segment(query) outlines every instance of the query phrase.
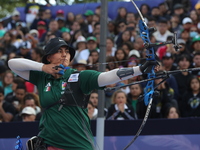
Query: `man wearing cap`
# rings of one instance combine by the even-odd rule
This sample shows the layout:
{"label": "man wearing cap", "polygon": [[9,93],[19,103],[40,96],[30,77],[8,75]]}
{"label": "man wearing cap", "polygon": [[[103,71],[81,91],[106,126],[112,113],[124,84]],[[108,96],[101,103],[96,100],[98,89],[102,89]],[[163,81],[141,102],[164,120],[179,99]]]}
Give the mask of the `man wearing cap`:
{"label": "man wearing cap", "polygon": [[19,51],[17,53],[18,56],[28,59],[31,59],[31,51],[30,53],[31,47],[31,43],[28,41],[24,41],[21,45]]}
{"label": "man wearing cap", "polygon": [[192,39],[192,43],[193,53],[198,52],[200,51],[200,36],[199,35],[197,36]]}
{"label": "man wearing cap", "polygon": [[28,106],[24,108],[23,109],[21,113],[23,123],[24,122],[28,122],[35,121],[36,117],[36,111],[34,110],[35,109],[29,106]]}
{"label": "man wearing cap", "polygon": [[99,49],[97,47],[97,41],[96,37],[92,36],[89,36],[87,39],[87,49],[81,51],[77,57],[76,58],[77,61],[82,60],[86,60],[87,61],[90,54],[90,51],[95,50],[99,51]]}
{"label": "man wearing cap", "polygon": [[94,140],[90,127],[89,118],[87,114],[87,107],[88,101],[86,97],[93,89],[103,89],[107,85],[113,84],[142,74],[147,72],[148,68],[156,65],[156,61],[148,61],[143,65],[130,68],[116,69],[106,72],[99,72],[92,70],[87,70],[78,72],[68,66],[75,54],[75,50],[66,43],[62,38],[57,37],[50,40],[44,48],[45,54],[42,60],[43,63],[39,63],[31,60],[19,58],[11,59],[9,60],[8,64],[11,70],[26,80],[36,85],[39,91],[40,103],[43,109],[45,109],[40,121],[40,133],[37,135],[42,138],[47,147],[47,150],[59,149],[75,150],[84,149],[91,150],[95,149]]}
{"label": "man wearing cap", "polygon": [[84,15],[86,18],[86,20],[85,20],[88,26],[88,33],[92,33],[93,32],[92,23],[94,12],[91,10],[87,10],[84,14]]}
{"label": "man wearing cap", "polygon": [[16,26],[16,22],[20,21],[20,15],[19,11],[15,10],[12,14],[11,19],[7,25],[6,29],[9,30],[14,29]]}

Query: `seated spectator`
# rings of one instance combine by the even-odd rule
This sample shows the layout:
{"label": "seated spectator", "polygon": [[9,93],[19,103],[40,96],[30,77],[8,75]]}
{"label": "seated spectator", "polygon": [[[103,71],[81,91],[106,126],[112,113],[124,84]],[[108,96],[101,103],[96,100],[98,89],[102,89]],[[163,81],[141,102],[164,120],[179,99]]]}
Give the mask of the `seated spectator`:
{"label": "seated spectator", "polygon": [[14,78],[14,74],[9,70],[7,71],[6,72],[4,76],[2,81],[0,81],[0,87],[3,87],[4,89],[4,96],[5,96],[9,93],[13,91],[12,88],[12,83]]}
{"label": "seated spectator", "polygon": [[156,41],[163,42],[165,42],[166,41],[168,36],[173,36],[173,32],[172,34],[168,29],[169,29],[167,20],[163,19],[161,19],[158,23],[158,30],[157,31],[153,33],[153,35],[156,39]]}
{"label": "seated spectator", "polygon": [[176,105],[170,104],[171,103],[167,104],[166,104],[163,110],[163,116],[164,118],[173,119],[178,119],[180,117],[180,113],[179,110]]}
{"label": "seated spectator", "polygon": [[91,120],[95,120],[97,118],[98,110],[98,109],[94,107],[93,103],[90,101],[89,100],[87,107],[88,111],[88,115]]}
{"label": "seated spectator", "polygon": [[[36,116],[35,120],[38,121],[39,121],[42,115],[41,108],[40,109],[39,99],[38,95],[31,93],[27,93],[24,98],[23,101],[23,108],[27,107],[31,107],[35,110]],[[19,113],[15,115],[14,121],[22,121],[22,118],[21,113]]]}
{"label": "seated spectator", "polygon": [[99,66],[98,64],[99,60],[99,52],[96,50],[91,50],[90,53],[88,60],[87,59],[89,69],[96,70],[98,70]]}
{"label": "seated spectator", "polygon": [[108,111],[106,117],[107,120],[123,120],[127,119],[130,120],[134,120],[135,118],[135,112],[132,106],[128,104],[127,105],[127,100],[126,93],[123,92],[119,90],[115,92],[114,93],[112,97],[112,103],[113,103],[108,109]]}
{"label": "seated spectator", "polygon": [[87,62],[85,60],[81,60],[76,63],[74,64],[73,65],[72,67],[77,70],[80,71],[86,70],[87,68]]}
{"label": "seated spectator", "polygon": [[145,118],[144,117],[146,111],[146,107],[144,103],[144,101],[140,101],[139,99],[141,98],[139,98],[143,93],[143,89],[141,85],[139,84],[134,84],[136,85],[131,85],[129,86],[130,90],[131,91],[127,94],[128,104],[132,106],[134,109],[136,113],[136,117],[139,119]]}
{"label": "seated spectator", "polygon": [[[180,103],[180,101],[181,101],[183,97],[183,93],[187,92],[188,88],[188,85],[187,84],[189,80],[192,76],[193,75],[189,72],[179,72],[181,73],[174,74],[174,76],[177,82],[179,91],[180,98],[178,99]],[[190,65],[190,57],[187,55],[183,55],[179,58],[178,63],[178,67],[180,70],[184,69],[188,69]],[[180,106],[179,107],[180,109]]]}
{"label": "seated spectator", "polygon": [[162,57],[162,60],[163,70],[168,71],[178,70],[177,69],[177,64],[176,66],[174,62],[174,58],[173,54],[172,54],[168,52]]}
{"label": "seated spectator", "polygon": [[18,56],[23,58],[30,59],[31,59],[31,47],[32,49],[31,44],[29,41],[24,41],[21,45],[19,51],[17,53]]}
{"label": "seated spectator", "polygon": [[181,116],[184,117],[200,117],[200,81],[197,76],[192,76],[194,77],[191,77],[188,83],[189,90],[183,93],[183,98],[181,102],[179,103],[181,103],[180,107],[181,105]]}
{"label": "seated spectator", "polygon": [[[199,68],[200,66],[200,52],[198,52],[194,54],[193,59],[192,67],[195,68]],[[197,71],[193,71],[192,74],[195,75],[200,79],[200,72],[198,69]]]}
{"label": "seated spectator", "polygon": [[39,21],[37,24],[37,30],[39,34],[39,38],[40,40],[42,36],[47,30],[46,23],[43,21]]}
{"label": "seated spectator", "polygon": [[34,48],[33,48],[31,52],[31,59],[37,62],[41,62],[42,58],[44,54],[44,50],[38,47]]}
{"label": "seated spectator", "polygon": [[165,81],[160,84],[158,84],[164,79],[156,79],[155,81],[155,85],[159,85],[156,90],[157,91],[160,93],[156,95],[154,95],[153,103],[152,104],[152,108],[150,112],[150,118],[163,118],[162,114],[162,110],[167,103],[171,103],[174,104],[174,103],[178,105],[177,102],[178,101],[174,99],[174,91],[166,81]]}
{"label": "seated spectator", "polygon": [[199,35],[195,37],[192,39],[192,45],[193,51],[192,52],[193,54],[199,51],[200,51],[200,36]]}
{"label": "seated spectator", "polygon": [[191,56],[191,54],[187,47],[186,46],[186,42],[182,39],[178,39],[177,41],[177,45],[178,43],[180,47],[181,46],[177,52],[175,54],[174,52],[175,61],[173,62],[177,63],[178,58],[183,54],[185,54],[189,56]]}
{"label": "seated spectator", "polygon": [[128,65],[127,56],[125,52],[122,48],[118,48],[115,52],[115,58],[117,62],[118,60],[118,64],[119,68],[127,67]]}
{"label": "seated spectator", "polygon": [[17,114],[18,113],[21,111],[23,102],[23,99],[26,93],[26,88],[24,84],[19,84],[13,94],[14,95],[10,95],[12,96],[7,97],[6,101],[7,101],[13,104],[17,110]]}
{"label": "seated spectator", "polygon": [[89,97],[89,101],[93,103],[91,104],[93,104],[95,108],[98,108],[98,95],[97,91],[92,91],[94,92],[91,92]]}
{"label": "seated spectator", "polygon": [[116,49],[115,45],[114,47],[114,42],[112,38],[107,37],[106,42],[106,56],[114,56]]}
{"label": "seated spectator", "polygon": [[12,121],[13,118],[16,112],[16,110],[14,106],[8,102],[6,101],[4,101],[4,90],[1,86],[0,89],[0,122],[8,122]]}
{"label": "seated spectator", "polygon": [[36,114],[35,110],[31,107],[26,107],[22,110],[21,114],[23,123],[24,122],[31,122],[35,121],[36,115]]}
{"label": "seated spectator", "polygon": [[3,47],[5,50],[5,54],[9,55],[9,54],[13,52],[16,53],[17,52],[17,48],[13,45],[14,35],[9,31],[7,32],[6,32],[0,42],[0,47]]}

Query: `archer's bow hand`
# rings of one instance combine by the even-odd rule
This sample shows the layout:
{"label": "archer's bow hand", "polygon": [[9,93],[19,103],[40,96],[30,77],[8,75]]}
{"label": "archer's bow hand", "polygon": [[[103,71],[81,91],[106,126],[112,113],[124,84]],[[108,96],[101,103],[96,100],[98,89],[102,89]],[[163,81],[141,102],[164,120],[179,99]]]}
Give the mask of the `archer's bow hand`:
{"label": "archer's bow hand", "polygon": [[143,74],[146,74],[151,72],[153,68],[154,67],[160,64],[156,61],[152,60],[147,60],[145,63],[140,66],[140,69]]}

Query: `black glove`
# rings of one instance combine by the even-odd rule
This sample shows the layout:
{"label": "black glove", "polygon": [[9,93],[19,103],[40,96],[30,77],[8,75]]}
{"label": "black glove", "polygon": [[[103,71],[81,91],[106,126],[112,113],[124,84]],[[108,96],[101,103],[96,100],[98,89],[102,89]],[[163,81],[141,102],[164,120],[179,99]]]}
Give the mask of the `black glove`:
{"label": "black glove", "polygon": [[144,74],[150,73],[154,65],[155,66],[160,64],[156,61],[150,60],[149,60],[147,61],[143,64],[140,66],[140,71]]}

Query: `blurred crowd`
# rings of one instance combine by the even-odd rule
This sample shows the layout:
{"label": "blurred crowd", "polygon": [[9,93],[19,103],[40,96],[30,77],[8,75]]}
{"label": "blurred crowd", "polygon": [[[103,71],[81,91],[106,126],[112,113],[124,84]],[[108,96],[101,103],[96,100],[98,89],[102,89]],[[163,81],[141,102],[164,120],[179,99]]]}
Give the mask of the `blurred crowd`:
{"label": "blurred crowd", "polygon": [[[52,14],[51,9],[47,7],[43,7],[35,3],[27,6],[25,10],[26,16],[26,21],[20,20],[20,13],[16,10],[12,13],[11,17],[0,21],[0,122],[23,121],[38,121],[42,114],[43,110],[40,105],[37,88],[32,84],[24,80],[12,72],[7,65],[8,60],[14,58],[24,58],[40,62],[43,55],[43,48],[50,39],[56,37],[61,37],[77,50],[73,61],[69,66],[80,71],[88,69],[99,70],[100,36],[101,31],[100,20],[101,5],[91,10],[87,10],[82,14],[76,14],[69,12],[65,15],[64,10],[57,10],[56,14]],[[173,1],[167,0],[152,8],[146,4],[140,5],[140,10],[148,26],[158,29],[149,35],[152,43],[169,41],[173,40],[174,32],[176,32],[178,38],[177,43],[181,46],[177,52],[171,44],[163,45],[154,47],[160,65],[156,67],[160,71],[171,71],[179,69],[197,68],[200,67],[200,3],[195,4],[195,9],[191,9],[191,4],[189,0],[185,0]],[[106,71],[116,68],[130,67],[137,66],[144,63],[146,59],[146,50],[143,45],[143,41],[140,36],[139,32],[138,22],[140,18],[138,13],[128,12],[125,7],[120,7],[117,12],[117,17],[113,19],[108,17],[103,20],[107,22],[106,55]],[[169,76],[169,78],[158,86],[157,90],[159,94],[154,95],[150,118],[167,118],[196,117],[200,117],[200,71],[182,72]],[[132,85],[119,90],[105,91],[105,118],[109,120],[122,120],[127,119],[131,120],[143,118],[147,107],[140,98],[143,93],[147,83]],[[98,92],[94,91],[89,95],[88,114],[91,119],[96,119],[98,112]],[[142,80],[147,77],[143,75],[108,86],[113,87],[119,86]],[[31,13],[33,7],[37,6],[37,11]],[[158,84],[162,79],[157,79],[154,84]]]}

